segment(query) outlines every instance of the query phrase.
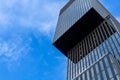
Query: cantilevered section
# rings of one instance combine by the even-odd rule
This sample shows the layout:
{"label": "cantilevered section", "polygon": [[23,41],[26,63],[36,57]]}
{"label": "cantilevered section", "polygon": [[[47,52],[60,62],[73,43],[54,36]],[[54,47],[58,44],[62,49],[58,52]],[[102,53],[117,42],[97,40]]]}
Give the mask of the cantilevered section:
{"label": "cantilevered section", "polygon": [[71,49],[79,42],[83,39],[89,34],[102,23],[107,16],[111,14],[96,0],[71,0],[61,9],[60,14],[58,20],[58,21],[55,33],[53,41],[53,45],[59,50],[66,56],[68,56],[67,53],[70,49]]}
{"label": "cantilevered section", "polygon": [[73,25],[72,26],[69,30],[65,32],[62,36],[53,43],[56,48],[60,50],[63,54],[67,56],[67,52],[73,47],[81,40],[85,37],[91,32],[104,20],[95,10],[95,9],[92,8],[81,18]]}

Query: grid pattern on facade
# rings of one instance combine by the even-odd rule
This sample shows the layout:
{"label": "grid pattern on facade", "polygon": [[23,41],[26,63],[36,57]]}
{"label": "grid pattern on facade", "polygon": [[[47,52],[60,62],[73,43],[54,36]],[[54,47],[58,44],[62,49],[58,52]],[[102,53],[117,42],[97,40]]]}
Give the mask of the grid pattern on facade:
{"label": "grid pattern on facade", "polygon": [[[80,42],[68,52],[68,56],[67,73],[67,80],[108,80],[120,80],[117,78],[120,78],[120,44],[120,36],[119,32],[114,32],[113,27],[116,30],[115,26],[110,18],[108,18],[102,23],[92,32],[84,39]],[[80,62],[74,63],[69,59],[72,59]],[[100,45],[98,46],[96,48],[96,45]],[[105,39],[106,38],[108,39]]]}
{"label": "grid pattern on facade", "polygon": [[58,21],[56,30],[54,38],[54,41],[58,39],[58,37],[60,37],[63,33],[67,32],[65,31],[67,30],[74,24],[86,13],[88,12],[86,11],[88,11],[92,8],[92,4],[91,0],[74,0],[74,2],[72,2],[72,4],[61,14],[60,15]]}

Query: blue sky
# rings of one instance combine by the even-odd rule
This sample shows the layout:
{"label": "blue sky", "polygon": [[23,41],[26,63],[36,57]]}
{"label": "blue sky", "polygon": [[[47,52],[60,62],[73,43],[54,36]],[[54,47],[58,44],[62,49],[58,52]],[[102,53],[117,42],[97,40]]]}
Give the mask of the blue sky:
{"label": "blue sky", "polygon": [[[57,21],[58,15],[60,8],[69,0],[0,0],[0,80],[66,80],[66,60],[65,56],[60,53],[56,48],[52,46],[52,41]],[[100,0],[111,13],[120,21],[120,0]]]}

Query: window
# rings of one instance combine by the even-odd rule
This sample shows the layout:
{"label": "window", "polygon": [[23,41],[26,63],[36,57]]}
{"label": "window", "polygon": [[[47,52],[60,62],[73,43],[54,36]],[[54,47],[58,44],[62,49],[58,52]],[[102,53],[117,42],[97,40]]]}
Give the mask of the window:
{"label": "window", "polygon": [[102,75],[104,80],[108,80],[107,79],[105,71],[102,71]]}
{"label": "window", "polygon": [[101,71],[104,70],[103,62],[101,60],[100,62],[100,67]]}

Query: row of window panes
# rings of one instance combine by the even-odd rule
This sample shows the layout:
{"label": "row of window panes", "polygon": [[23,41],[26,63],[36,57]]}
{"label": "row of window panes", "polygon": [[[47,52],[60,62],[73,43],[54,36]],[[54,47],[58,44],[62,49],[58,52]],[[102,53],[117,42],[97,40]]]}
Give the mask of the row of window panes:
{"label": "row of window panes", "polygon": [[[110,66],[107,65],[111,62],[108,63],[108,61],[107,61],[107,57],[104,57],[104,59],[103,59],[105,61],[105,64],[106,66],[105,66],[107,70],[107,72],[105,70],[104,66],[103,66],[103,63],[102,60],[99,61],[99,64],[100,64],[100,71],[99,68],[98,68],[99,66],[98,66],[98,63],[94,65],[89,69],[80,75],[79,77],[78,80],[80,80],[80,78],[82,78],[82,80],[85,80],[85,78],[88,80],[90,80],[90,74],[91,74],[91,78],[92,78],[92,80],[95,80],[95,76],[97,78],[97,80],[101,80],[101,75],[100,74],[102,74],[102,77],[104,80],[107,80],[107,75],[108,75],[109,79],[113,80],[112,79],[115,79],[114,77],[116,76],[116,79],[118,79],[119,80],[120,76],[118,74],[117,71],[114,71],[115,72],[115,76],[113,77],[113,75],[112,74],[114,74],[111,72],[111,69]],[[116,65],[114,65],[114,67],[112,66],[112,69],[118,69],[115,67]],[[111,59],[111,56],[108,57]],[[93,72],[96,71],[96,74]],[[108,72],[108,74],[106,74]],[[110,54],[109,54],[110,55]],[[113,65],[113,64],[112,64]],[[95,67],[94,67],[95,66]],[[94,67],[94,68],[93,67]],[[86,77],[85,77],[86,76]],[[75,79],[74,80],[75,80]]]}
{"label": "row of window panes", "polygon": [[57,29],[58,28],[56,33],[59,35],[60,33],[64,33],[65,31],[66,30],[70,28],[79,18],[85,14],[86,11],[87,13],[87,9],[88,11],[91,7],[91,3],[90,0],[85,1],[83,0],[76,0],[59,16],[58,24],[57,27],[58,25]]}
{"label": "row of window panes", "polygon": [[[89,66],[93,63],[95,62],[95,57],[98,57],[97,52],[96,52],[96,48],[94,49],[95,50],[90,52],[88,55],[86,55],[87,56],[80,60],[78,63],[78,64],[75,65],[79,65],[80,64],[80,67],[78,68],[76,67],[77,69],[79,69],[80,72],[78,73],[77,72],[75,74],[79,74],[85,70],[88,66],[86,66],[86,63],[88,63],[89,64],[90,61],[90,65]],[[110,39],[108,39],[104,42],[103,43],[97,47],[98,49],[97,50],[98,50],[98,53],[100,53],[100,50],[105,50],[106,53],[110,53],[111,52],[111,49],[108,48],[108,49],[106,47],[107,47],[113,44],[112,42],[108,44],[108,40],[110,40]],[[115,51],[113,53],[116,55],[116,54],[118,54],[118,52],[117,53],[115,47],[114,48],[112,48]],[[108,67],[109,65],[107,65],[108,61],[105,61],[106,62],[106,65]],[[77,52],[78,54],[80,54],[80,52]],[[104,51],[102,51],[105,54]],[[94,54],[96,55],[94,56]],[[119,55],[118,58],[119,58]],[[89,58],[89,61],[88,58]],[[103,48],[103,47],[105,47]],[[113,35],[112,35],[113,36]],[[107,45],[106,44],[107,44]],[[102,45],[103,45],[103,46]],[[115,46],[115,45],[114,45]],[[77,46],[78,47],[78,46]],[[101,49],[100,49],[101,48]],[[76,50],[75,50],[76,51]],[[80,51],[80,50],[79,50]],[[99,58],[98,58],[99,59]],[[93,61],[94,61],[94,62]],[[77,71],[77,70],[76,70]],[[75,75],[74,75],[75,76]]]}

